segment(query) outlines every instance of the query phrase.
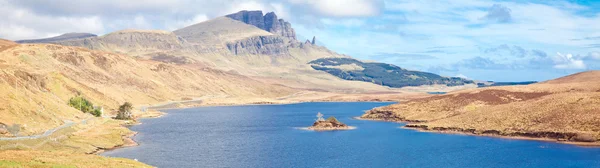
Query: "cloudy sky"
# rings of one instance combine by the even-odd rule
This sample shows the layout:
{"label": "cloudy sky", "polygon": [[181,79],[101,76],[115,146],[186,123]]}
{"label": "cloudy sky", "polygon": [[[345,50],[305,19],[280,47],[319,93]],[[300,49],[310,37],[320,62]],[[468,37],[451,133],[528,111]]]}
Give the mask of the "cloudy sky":
{"label": "cloudy sky", "polygon": [[279,16],[291,22],[298,34],[305,38],[316,36],[317,40],[332,50],[364,60],[374,60],[398,65],[405,68],[432,72],[447,76],[461,76],[473,79],[503,81],[545,80],[568,74],[587,70],[600,69],[600,3],[591,1],[498,1],[446,0],[426,1],[378,0],[221,0],[150,0],[146,1],[98,0],[0,0],[0,38],[13,40],[48,37],[68,32],[87,32],[100,35],[118,30],[131,28],[172,30],[241,10],[253,10],[274,11]]}

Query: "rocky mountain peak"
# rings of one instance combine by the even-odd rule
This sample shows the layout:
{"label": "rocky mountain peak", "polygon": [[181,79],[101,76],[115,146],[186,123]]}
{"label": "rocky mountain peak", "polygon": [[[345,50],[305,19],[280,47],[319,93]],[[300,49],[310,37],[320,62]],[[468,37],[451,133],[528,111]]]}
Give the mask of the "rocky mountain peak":
{"label": "rocky mountain peak", "polygon": [[291,40],[296,40],[296,36],[295,32],[290,23],[282,19],[278,19],[277,15],[273,12],[266,13],[263,17],[262,11],[248,11],[244,10],[233,14],[226,15],[226,17],[246,23],[254,26],[277,35],[279,35]]}

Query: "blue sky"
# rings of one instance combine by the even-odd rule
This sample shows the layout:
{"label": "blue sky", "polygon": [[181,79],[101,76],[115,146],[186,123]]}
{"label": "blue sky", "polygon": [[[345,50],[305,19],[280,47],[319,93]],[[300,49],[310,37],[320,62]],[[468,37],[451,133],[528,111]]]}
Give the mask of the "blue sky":
{"label": "blue sky", "polygon": [[503,81],[546,80],[581,71],[600,69],[600,3],[592,1],[483,1],[461,0],[446,1],[354,0],[285,0],[281,1],[267,0],[245,1],[232,0],[226,1],[184,0],[124,1],[112,0],[101,1],[87,0],[74,1],[66,0],[46,1],[24,0],[0,0],[0,30],[0,37],[12,40],[53,36],[67,32],[88,32],[100,34],[127,28],[172,30],[240,10],[253,10],[274,11],[281,17],[291,22],[299,35],[308,38],[316,36],[317,40],[332,50],[364,60],[373,60],[397,65],[404,68],[432,72],[447,76],[461,76],[473,79]]}

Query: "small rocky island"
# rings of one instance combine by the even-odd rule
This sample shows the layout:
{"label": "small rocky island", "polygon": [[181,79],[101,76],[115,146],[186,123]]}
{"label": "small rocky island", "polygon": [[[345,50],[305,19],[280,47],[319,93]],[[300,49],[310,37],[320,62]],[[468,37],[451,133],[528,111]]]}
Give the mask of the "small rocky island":
{"label": "small rocky island", "polygon": [[332,116],[327,119],[323,119],[323,115],[319,112],[317,115],[317,119],[311,127],[308,127],[309,130],[322,131],[342,130],[348,130],[353,129],[356,127],[349,126],[339,121],[334,117]]}

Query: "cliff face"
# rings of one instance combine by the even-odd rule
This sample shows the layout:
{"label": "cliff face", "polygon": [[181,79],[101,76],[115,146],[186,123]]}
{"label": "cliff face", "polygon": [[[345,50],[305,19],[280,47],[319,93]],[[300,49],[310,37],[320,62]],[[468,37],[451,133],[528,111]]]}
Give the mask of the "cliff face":
{"label": "cliff face", "polygon": [[266,30],[265,27],[265,19],[264,19],[262,11],[248,11],[244,10],[237,13],[227,15],[225,16],[233,19],[236,20],[243,22],[247,24],[253,25],[261,29]]}
{"label": "cliff face", "polygon": [[282,19],[278,19],[277,15],[273,12],[270,12],[263,16],[262,11],[240,11],[240,12],[232,14],[225,16],[254,26],[255,26],[261,29],[272,33],[278,35],[282,36],[294,41],[297,40],[295,32],[290,23]]}
{"label": "cliff face", "polygon": [[266,55],[289,55],[289,51],[286,46],[285,40],[279,36],[255,36],[257,37],[252,37],[242,40],[227,44],[227,48],[236,55],[250,54],[253,55],[261,54]]}

